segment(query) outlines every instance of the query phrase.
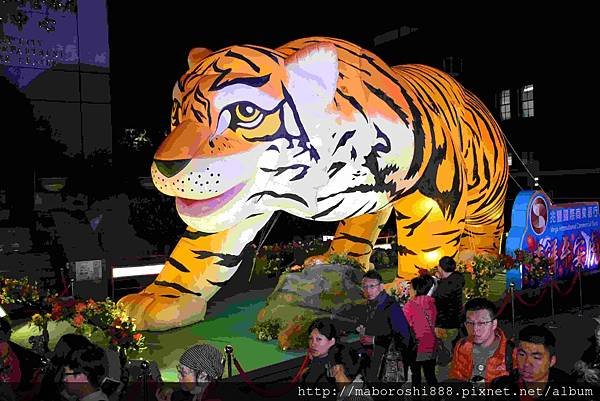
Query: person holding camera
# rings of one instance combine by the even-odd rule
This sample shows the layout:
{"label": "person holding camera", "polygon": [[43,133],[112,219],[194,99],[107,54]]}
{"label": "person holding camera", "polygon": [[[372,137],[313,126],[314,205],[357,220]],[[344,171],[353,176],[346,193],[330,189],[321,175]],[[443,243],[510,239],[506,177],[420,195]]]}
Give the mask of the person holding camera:
{"label": "person holding camera", "polygon": [[364,273],[361,283],[364,298],[367,300],[364,324],[357,328],[360,342],[371,359],[365,374],[366,380],[371,383],[392,380],[387,378],[391,371],[398,373],[393,381],[404,381],[401,376],[406,379],[408,367],[415,361],[417,346],[416,341],[405,316],[402,306],[390,295],[384,289],[383,280],[380,274],[374,269]]}
{"label": "person holding camera", "polygon": [[340,343],[338,331],[331,319],[324,318],[313,321],[307,330],[309,335],[308,354],[311,362],[302,374],[302,384],[310,384],[335,385],[339,391],[337,395],[338,401],[349,401],[353,400],[372,401],[370,396],[357,395],[357,390],[363,389],[364,383],[359,354],[354,355],[348,347]]}

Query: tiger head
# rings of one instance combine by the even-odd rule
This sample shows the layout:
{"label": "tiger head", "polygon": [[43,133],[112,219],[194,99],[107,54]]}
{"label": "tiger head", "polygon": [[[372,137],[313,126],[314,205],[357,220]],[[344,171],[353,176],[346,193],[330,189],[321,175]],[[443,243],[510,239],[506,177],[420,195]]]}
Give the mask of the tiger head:
{"label": "tiger head", "polygon": [[176,198],[177,211],[186,224],[200,231],[215,232],[230,228],[247,218],[280,209],[305,217],[315,213],[316,189],[326,183],[323,158],[327,158],[327,144],[320,138],[327,137],[331,116],[330,106],[334,98],[338,77],[338,61],[335,45],[328,43],[318,43],[304,47],[291,56],[256,46],[234,46],[215,52],[204,49],[193,49],[188,56],[189,69],[174,86],[170,133],[156,151],[151,169],[154,184],[163,193]]}

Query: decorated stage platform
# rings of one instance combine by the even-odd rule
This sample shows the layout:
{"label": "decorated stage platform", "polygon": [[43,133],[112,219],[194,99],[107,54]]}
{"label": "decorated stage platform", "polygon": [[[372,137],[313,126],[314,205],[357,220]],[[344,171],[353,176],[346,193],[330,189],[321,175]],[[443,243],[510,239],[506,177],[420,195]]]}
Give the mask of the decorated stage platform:
{"label": "decorated stage platform", "polygon": [[[228,344],[233,346],[235,355],[245,371],[249,371],[303,356],[304,352],[282,351],[278,348],[276,340],[265,342],[257,340],[255,335],[249,331],[254,323],[258,312],[264,305],[270,290],[252,290],[228,299],[227,303],[217,303],[210,308],[206,320],[190,326],[161,332],[143,332],[147,348],[140,352],[132,352],[128,355],[130,359],[143,359],[157,363],[164,381],[177,381],[176,365],[181,354],[190,345],[201,342],[209,343],[222,350]],[[27,342],[30,336],[39,334],[37,328],[29,326],[27,322],[16,325],[12,337],[13,341],[27,348],[32,346]],[[62,334],[75,332],[70,323],[64,322],[50,322],[48,328],[50,335],[49,345],[51,350]],[[92,335],[92,340],[101,345],[107,346],[107,339],[99,333]],[[238,374],[234,366],[233,374]]]}

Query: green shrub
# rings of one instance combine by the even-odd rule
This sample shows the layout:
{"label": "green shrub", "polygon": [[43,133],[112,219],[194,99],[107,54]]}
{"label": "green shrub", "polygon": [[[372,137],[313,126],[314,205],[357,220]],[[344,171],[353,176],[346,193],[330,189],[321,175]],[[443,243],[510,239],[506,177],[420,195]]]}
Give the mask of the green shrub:
{"label": "green shrub", "polygon": [[267,320],[263,322],[258,322],[252,327],[250,329],[251,332],[254,333],[259,341],[270,341],[277,338],[278,334],[282,327],[281,319],[273,319],[271,320]]}
{"label": "green shrub", "polygon": [[346,265],[351,266],[364,271],[365,267],[359,262],[355,259],[345,254],[331,254],[328,259],[329,264],[335,264]]}
{"label": "green shrub", "polygon": [[305,314],[301,314],[295,317],[290,325],[289,330],[288,344],[288,349],[300,350],[301,349],[306,349],[308,345],[308,335],[307,330],[311,323],[315,320],[315,314],[308,312]]}

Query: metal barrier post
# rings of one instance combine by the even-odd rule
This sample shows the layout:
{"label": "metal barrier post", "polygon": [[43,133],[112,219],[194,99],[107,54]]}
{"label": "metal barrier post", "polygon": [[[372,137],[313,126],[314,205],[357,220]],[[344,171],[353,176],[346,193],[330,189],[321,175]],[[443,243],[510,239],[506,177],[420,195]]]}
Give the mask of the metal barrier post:
{"label": "metal barrier post", "polygon": [[233,346],[228,344],[227,346],[226,344],[225,350],[227,357],[227,367],[228,377],[231,377],[232,375],[232,360]]}
{"label": "metal barrier post", "polygon": [[142,371],[143,393],[143,399],[144,401],[148,401],[148,380],[149,366],[150,366],[148,361],[145,360],[141,362],[140,366]]}
{"label": "metal barrier post", "polygon": [[578,268],[579,280],[579,293],[580,309],[578,315],[578,317],[583,317],[583,303],[582,284],[583,276],[582,271],[582,267],[581,264]]}
{"label": "metal barrier post", "polygon": [[74,299],[75,297],[75,286],[74,288],[75,282],[75,278],[70,278],[71,295]]}
{"label": "metal barrier post", "polygon": [[551,304],[551,308],[552,318],[550,322],[547,326],[547,327],[551,329],[555,329],[558,328],[555,319],[554,297],[554,272],[552,269],[549,271],[550,279],[550,286]]}
{"label": "metal barrier post", "polygon": [[512,330],[513,336],[515,333],[515,299],[514,295],[515,287],[515,283],[511,281],[509,286],[510,290],[511,300],[511,308],[512,326]]}

